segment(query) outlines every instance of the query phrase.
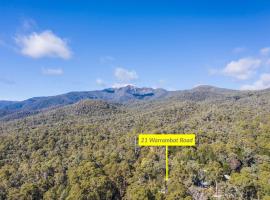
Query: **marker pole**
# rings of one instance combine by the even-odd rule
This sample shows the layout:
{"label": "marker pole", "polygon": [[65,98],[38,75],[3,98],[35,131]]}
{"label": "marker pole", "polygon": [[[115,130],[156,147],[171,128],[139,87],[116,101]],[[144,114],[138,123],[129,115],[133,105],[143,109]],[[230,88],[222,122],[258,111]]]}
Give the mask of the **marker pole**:
{"label": "marker pole", "polygon": [[168,146],[166,146],[166,176],[165,180],[168,181],[168,172],[169,168],[168,161]]}

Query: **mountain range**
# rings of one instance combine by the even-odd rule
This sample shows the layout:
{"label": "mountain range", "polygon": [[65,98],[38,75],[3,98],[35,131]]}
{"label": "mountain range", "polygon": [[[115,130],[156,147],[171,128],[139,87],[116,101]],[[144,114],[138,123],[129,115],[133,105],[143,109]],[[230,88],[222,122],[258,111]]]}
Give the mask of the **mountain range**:
{"label": "mountain range", "polygon": [[4,121],[22,118],[31,115],[39,113],[41,111],[48,110],[60,107],[67,105],[73,104],[82,100],[92,99],[93,100],[103,100],[108,102],[126,104],[137,103],[135,102],[146,101],[163,100],[169,98],[177,100],[186,101],[190,100],[197,101],[201,101],[207,99],[238,99],[246,96],[257,95],[262,95],[266,93],[270,93],[270,90],[268,89],[260,91],[242,91],[226,89],[210,86],[204,85],[196,87],[192,89],[188,90],[169,91],[161,88],[156,89],[143,87],[144,88],[140,88],[133,86],[129,86],[118,88],[109,88],[101,90],[92,91],[72,92],[55,96],[39,97],[35,97],[22,101],[0,101],[0,121]]}

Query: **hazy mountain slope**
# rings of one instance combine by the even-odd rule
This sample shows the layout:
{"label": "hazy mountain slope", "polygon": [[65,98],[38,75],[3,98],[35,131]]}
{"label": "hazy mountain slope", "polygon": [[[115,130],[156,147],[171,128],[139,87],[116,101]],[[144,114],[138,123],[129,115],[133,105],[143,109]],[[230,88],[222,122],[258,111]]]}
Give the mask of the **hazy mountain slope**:
{"label": "hazy mountain slope", "polygon": [[148,101],[163,100],[170,99],[176,101],[195,101],[214,100],[221,99],[219,100],[229,99],[236,100],[250,96],[255,95],[261,95],[270,93],[270,90],[256,91],[242,91],[232,90],[220,88],[209,86],[200,86],[189,90],[171,91],[167,91],[163,89],[141,88],[137,88],[133,86],[127,86],[125,87],[116,89],[114,88],[110,88],[98,91],[80,92],[72,92],[65,94],[55,96],[45,97],[37,97],[29,99],[24,101],[18,102],[0,102],[0,120],[10,120],[17,119],[36,114],[43,110],[47,110],[56,108],[76,103],[76,102],[87,99],[102,100],[110,102],[117,103],[129,104],[131,106],[130,104],[140,104],[140,102]]}
{"label": "hazy mountain slope", "polygon": [[14,103],[17,103],[14,101],[0,101],[0,109],[4,107],[8,106]]}
{"label": "hazy mountain slope", "polygon": [[46,109],[50,109],[75,103],[81,100],[88,99],[92,99],[105,100],[111,102],[125,103],[140,100],[156,99],[161,98],[167,95],[167,91],[162,89],[142,88],[137,88],[130,86],[119,88],[119,89],[110,88],[98,91],[80,92],[71,92],[66,94],[48,97],[37,97],[26,100],[25,101],[17,102],[11,104],[7,103],[7,104],[0,107],[0,120],[8,120],[15,119],[30,115],[35,114],[40,111]]}

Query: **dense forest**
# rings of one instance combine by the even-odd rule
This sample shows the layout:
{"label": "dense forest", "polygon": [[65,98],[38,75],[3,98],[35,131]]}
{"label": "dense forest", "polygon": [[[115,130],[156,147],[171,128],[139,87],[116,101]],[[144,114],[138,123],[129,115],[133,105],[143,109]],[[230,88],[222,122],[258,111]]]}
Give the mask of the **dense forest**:
{"label": "dense forest", "polygon": [[[60,106],[45,110],[15,119],[1,120],[0,125],[0,199],[29,200],[43,199],[52,200],[56,199],[77,200],[119,200],[193,200],[221,199],[232,200],[251,199],[270,200],[270,90],[251,92],[225,91],[206,87],[183,93],[170,95],[165,98],[149,99],[143,99],[125,102],[117,102],[94,99],[86,99],[67,105]],[[138,147],[138,133],[196,133],[196,147],[169,147],[169,180],[165,183],[165,147]]]}

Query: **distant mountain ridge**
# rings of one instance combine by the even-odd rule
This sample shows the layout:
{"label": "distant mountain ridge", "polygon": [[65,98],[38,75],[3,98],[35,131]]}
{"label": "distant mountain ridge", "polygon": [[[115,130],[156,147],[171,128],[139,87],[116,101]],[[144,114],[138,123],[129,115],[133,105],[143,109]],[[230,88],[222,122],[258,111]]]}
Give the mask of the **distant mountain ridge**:
{"label": "distant mountain ridge", "polygon": [[133,86],[128,86],[120,88],[108,88],[103,90],[80,92],[72,92],[60,95],[55,96],[41,97],[36,97],[32,98],[22,101],[16,102],[4,101],[0,101],[0,120],[5,120],[20,118],[29,115],[34,114],[42,110],[50,109],[75,103],[79,101],[89,99],[100,100],[109,101],[107,102],[125,103],[132,102],[138,100],[147,100],[161,98],[169,94],[169,92],[163,89],[141,88],[137,88]]}
{"label": "distant mountain ridge", "polygon": [[6,106],[10,105],[17,102],[13,101],[0,101],[0,109]]}
{"label": "distant mountain ridge", "polygon": [[0,120],[7,120],[21,118],[30,115],[35,114],[41,111],[55,108],[67,105],[73,104],[82,100],[92,99],[93,100],[101,100],[109,102],[126,104],[141,101],[156,100],[160,100],[168,98],[172,98],[181,101],[202,101],[207,99],[230,98],[240,98],[239,95],[246,95],[249,93],[253,94],[258,93],[263,93],[260,91],[256,91],[252,92],[232,90],[228,89],[219,88],[205,85],[206,86],[199,86],[190,90],[168,91],[164,89],[158,88],[160,89],[146,88],[139,88],[132,86],[128,86],[120,88],[109,88],[101,90],[80,92],[72,92],[60,95],[55,96],[41,97],[36,97],[21,101],[11,102],[13,101],[0,101]]}

